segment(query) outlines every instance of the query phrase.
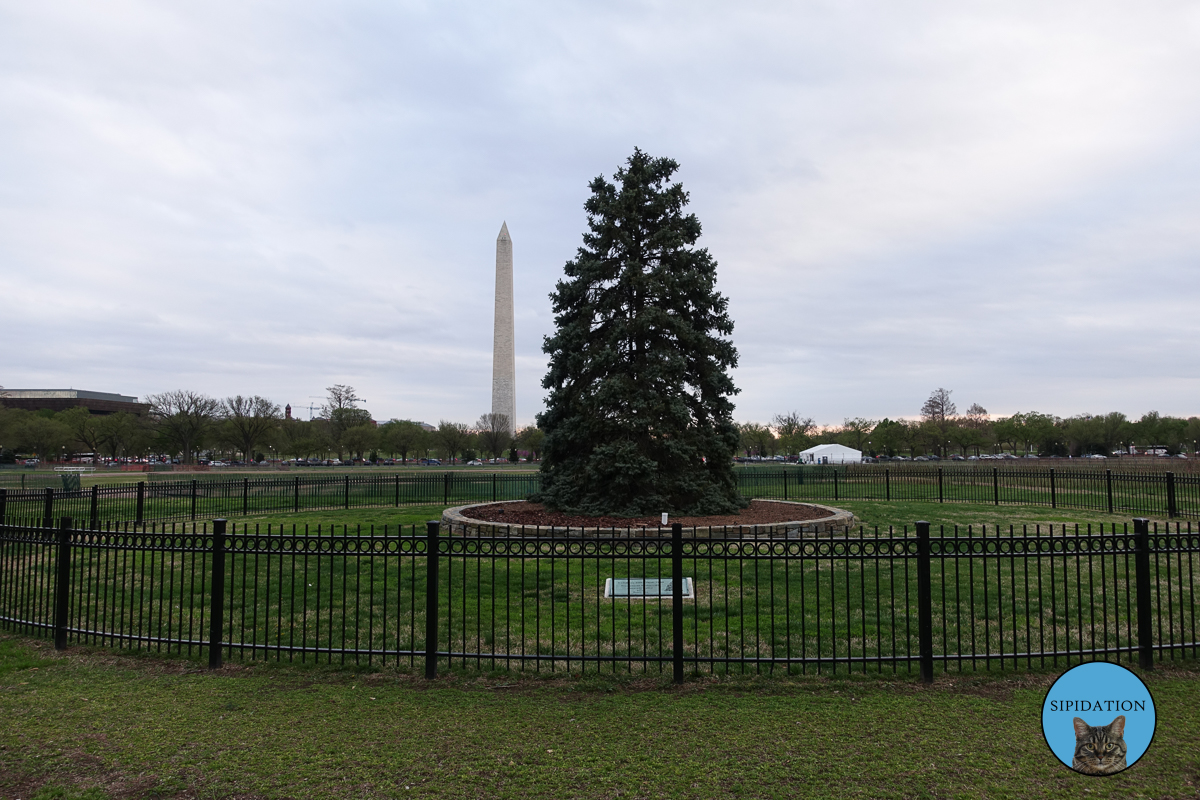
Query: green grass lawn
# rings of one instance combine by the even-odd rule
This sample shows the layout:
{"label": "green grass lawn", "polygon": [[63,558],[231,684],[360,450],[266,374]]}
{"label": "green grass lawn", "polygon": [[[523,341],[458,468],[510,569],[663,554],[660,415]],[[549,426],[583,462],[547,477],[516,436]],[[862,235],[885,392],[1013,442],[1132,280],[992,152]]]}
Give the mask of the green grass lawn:
{"label": "green grass lawn", "polygon": [[[320,509],[397,507],[440,500],[449,505],[522,498],[537,490],[537,472],[528,466],[487,466],[466,468],[373,468],[242,472],[219,470],[207,473],[97,473],[84,477],[83,492],[59,493],[49,516],[120,521],[231,517],[264,513],[261,509],[313,511]],[[995,487],[991,471],[950,468],[942,481],[937,468],[908,468],[890,477],[885,488],[878,468],[809,467],[781,469],[738,469],[740,489],[748,497],[800,500],[853,507],[894,509],[870,524],[906,524],[909,509],[961,505],[975,510],[972,521],[995,522],[1037,508],[1037,518],[1016,521],[1101,521],[1109,517],[1094,510],[1065,511],[1052,505],[1094,509],[1113,507],[1119,520],[1150,512],[1166,513],[1167,487],[1161,476],[1115,474],[1109,499],[1103,472],[1068,468],[1059,471],[1053,493],[1050,486],[1050,469],[1008,469]],[[1194,477],[1179,476],[1175,494],[1179,514],[1196,516],[1200,501],[1200,486]],[[7,514],[31,519],[46,514],[43,497],[35,491],[9,500]],[[139,507],[132,482],[149,480]],[[98,492],[93,516],[91,489],[99,483],[111,486]],[[54,475],[38,473],[39,482],[56,487]],[[1002,505],[991,502],[997,490]]]}
{"label": "green grass lawn", "polygon": [[949,677],[925,688],[906,678],[693,679],[678,688],[658,679],[547,679],[448,674],[431,683],[403,672],[233,665],[211,672],[189,663],[82,648],[55,653],[46,643],[0,634],[0,797],[8,798],[361,798],[744,798],[847,797],[870,798],[1195,798],[1200,777],[1196,665],[1164,666],[1142,675],[1154,697],[1159,725],[1150,751],[1125,774],[1099,779],[1075,774],[1055,760],[1041,737],[1040,708],[1053,674]]}
{"label": "green grass lawn", "polygon": [[347,510],[303,511],[296,513],[272,513],[229,518],[240,529],[247,525],[265,532],[268,525],[275,529],[281,525],[290,532],[294,524],[299,532],[303,532],[305,526],[315,532],[319,524],[324,532],[332,527],[340,530],[370,532],[372,526],[380,533],[386,528],[391,533],[402,527],[407,535],[411,533],[414,525],[418,535],[425,535],[425,522],[440,520],[445,507],[438,505],[405,506],[394,508],[354,508]]}
{"label": "green grass lawn", "polygon": [[[912,501],[830,501],[826,504],[852,511],[862,525],[870,531],[877,527],[884,531],[890,526],[898,530],[906,526],[912,531],[917,520],[929,521],[936,531],[941,525],[948,528],[987,525],[989,530],[998,525],[1007,533],[1010,525],[1015,526],[1017,533],[1026,525],[1032,533],[1035,525],[1054,525],[1057,531],[1061,525],[1080,525],[1083,531],[1089,523],[1094,527],[1129,524],[1132,532],[1132,517],[1127,515],[1052,508],[1038,505],[1020,506]],[[266,525],[309,525],[313,531],[318,523],[326,529],[331,524],[356,530],[359,525],[365,530],[374,524],[377,528],[418,525],[422,533],[425,521],[441,519],[442,505],[392,508],[354,508],[347,510],[309,511],[263,514],[232,518],[230,522],[257,524],[264,530]],[[1167,520],[1163,515],[1151,519],[1161,525],[1179,523],[1186,529],[1190,521]],[[1190,520],[1194,530],[1197,523]]]}
{"label": "green grass lawn", "polygon": [[[1019,533],[1025,525],[1032,534],[1036,525],[1054,525],[1056,530],[1063,525],[1080,525],[1083,532],[1090,523],[1096,531],[1101,523],[1105,526],[1129,524],[1129,529],[1132,533],[1132,515],[1067,509],[1054,509],[1039,505],[1005,505],[954,503],[941,503],[922,501],[829,501],[829,504],[852,511],[861,524],[871,529],[893,527],[899,529],[907,525],[911,532],[917,520],[929,521],[935,531],[943,525],[947,528],[973,526],[978,530],[981,525],[987,525],[989,530],[999,525],[1006,534],[1010,525]],[[1164,516],[1148,517],[1162,526],[1170,522],[1172,530],[1177,521],[1186,529],[1190,521],[1169,520]],[[1194,530],[1197,523],[1190,520]]]}

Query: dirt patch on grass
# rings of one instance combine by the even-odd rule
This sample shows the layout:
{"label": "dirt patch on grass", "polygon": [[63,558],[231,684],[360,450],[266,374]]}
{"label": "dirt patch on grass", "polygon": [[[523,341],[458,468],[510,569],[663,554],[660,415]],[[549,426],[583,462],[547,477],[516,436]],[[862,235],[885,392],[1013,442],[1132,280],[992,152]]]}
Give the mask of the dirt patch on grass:
{"label": "dirt patch on grass", "polygon": [[[555,527],[656,528],[661,525],[661,518],[656,516],[630,518],[611,516],[584,516],[548,510],[543,504],[521,501],[471,507],[468,516],[473,519],[513,525]],[[743,526],[813,520],[828,517],[831,513],[823,508],[804,504],[759,500],[753,500],[749,507],[736,514],[705,516],[671,516],[668,523],[679,523],[686,527],[703,526]]]}

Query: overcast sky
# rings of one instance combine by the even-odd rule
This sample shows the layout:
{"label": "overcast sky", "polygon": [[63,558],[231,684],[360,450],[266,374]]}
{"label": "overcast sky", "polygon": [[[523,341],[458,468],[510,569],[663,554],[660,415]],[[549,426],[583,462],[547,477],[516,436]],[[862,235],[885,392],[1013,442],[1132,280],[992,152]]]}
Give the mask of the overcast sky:
{"label": "overcast sky", "polygon": [[0,3],[0,386],[11,388],[78,388],[138,395],[185,387],[216,396],[259,393],[307,415],[331,383],[352,384],[375,417],[472,422],[490,406],[495,238],[505,220],[514,239],[518,422],[528,424],[542,407],[543,339],[553,328],[548,295],[581,242],[588,180],[615,172],[635,148],[677,160],[735,322],[737,420],[758,422],[792,409],[828,425],[850,416],[912,416],[934,388],[952,389],[960,411],[976,401],[992,412],[1200,414],[1200,7],[1193,2],[963,2],[595,3],[17,2]]}

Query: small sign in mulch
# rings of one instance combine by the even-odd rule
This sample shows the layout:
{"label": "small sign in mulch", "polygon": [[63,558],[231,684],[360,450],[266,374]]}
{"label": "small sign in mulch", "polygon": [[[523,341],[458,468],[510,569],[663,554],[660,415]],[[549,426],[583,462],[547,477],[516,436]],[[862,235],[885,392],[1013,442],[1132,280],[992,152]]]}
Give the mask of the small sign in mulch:
{"label": "small sign in mulch", "polygon": [[[522,501],[476,506],[471,507],[468,516],[472,519],[516,525],[553,527],[654,528],[661,526],[661,518],[657,516],[649,517],[586,516],[550,511],[539,503]],[[812,520],[830,516],[829,510],[809,505],[753,499],[749,507],[736,514],[726,515],[669,517],[669,524],[679,522],[685,527],[712,526],[742,526]]]}

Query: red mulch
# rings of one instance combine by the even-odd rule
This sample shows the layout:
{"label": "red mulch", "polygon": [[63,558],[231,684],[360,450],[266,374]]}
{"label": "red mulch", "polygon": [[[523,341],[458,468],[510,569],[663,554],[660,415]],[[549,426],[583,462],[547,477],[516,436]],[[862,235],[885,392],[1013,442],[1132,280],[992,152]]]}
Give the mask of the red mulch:
{"label": "red mulch", "polygon": [[[662,521],[659,516],[631,518],[608,516],[592,517],[549,511],[541,503],[518,502],[473,506],[467,516],[473,519],[517,525],[556,527],[604,527],[627,528],[658,527]],[[669,517],[669,524],[677,522],[687,527],[700,526],[729,526],[765,524],[810,520],[828,516],[827,510],[806,505],[753,499],[750,506],[737,514],[730,515]]]}

